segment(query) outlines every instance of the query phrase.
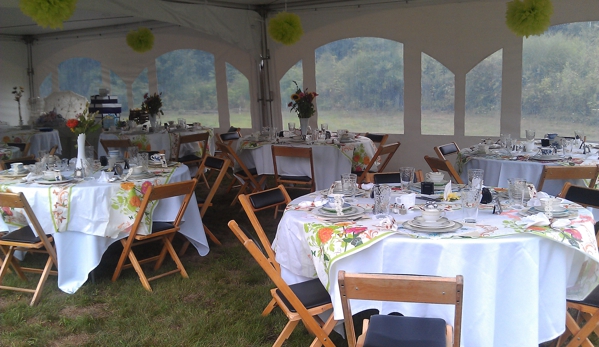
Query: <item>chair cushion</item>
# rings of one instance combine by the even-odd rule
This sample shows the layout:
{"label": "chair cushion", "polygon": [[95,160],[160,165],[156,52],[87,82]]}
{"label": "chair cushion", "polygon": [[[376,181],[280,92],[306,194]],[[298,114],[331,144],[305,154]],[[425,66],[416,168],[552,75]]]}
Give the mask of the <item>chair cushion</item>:
{"label": "chair cushion", "polygon": [[[331,299],[329,294],[318,278],[308,281],[295,284],[289,286],[304,306],[308,309],[331,303]],[[291,312],[296,312],[289,302],[282,294],[278,288],[277,293]]]}
{"label": "chair cushion", "polygon": [[599,205],[599,201],[598,199],[599,193],[597,193],[593,190],[583,187],[575,186],[571,186],[568,191],[565,197],[566,199],[574,202],[588,205],[592,205],[596,206]]}
{"label": "chair cushion", "polygon": [[584,300],[580,301],[569,300],[567,301],[574,302],[584,304],[589,306],[598,307],[599,309],[599,286],[598,285]]}
{"label": "chair cushion", "polygon": [[205,166],[208,168],[212,168],[220,170],[223,166],[224,164],[224,160],[220,158],[216,158],[211,156],[208,156],[205,161]]}
{"label": "chair cushion", "polygon": [[450,154],[454,153],[458,151],[454,143],[439,147],[440,152],[444,155]]}
{"label": "chair cushion", "polygon": [[173,228],[174,228],[174,224],[171,222],[153,222],[152,225],[152,232],[158,232]]}
{"label": "chair cushion", "polygon": [[446,347],[446,323],[443,319],[384,315],[372,315],[370,321],[364,342],[364,347]]}
{"label": "chair cushion", "polygon": [[191,154],[178,158],[178,162],[185,163],[183,162],[197,161],[201,161],[202,159],[202,158],[192,154]]}
{"label": "chair cushion", "polygon": [[221,134],[220,135],[221,140],[224,141],[236,140],[240,138],[238,133],[235,130],[234,132],[230,132]]}
{"label": "chair cushion", "polygon": [[249,196],[249,199],[253,207],[257,209],[268,206],[273,205],[284,202],[285,198],[281,190],[277,189],[272,189],[274,190],[270,190],[262,192]]}
{"label": "chair cushion", "polygon": [[26,226],[19,229],[13,231],[0,238],[4,241],[9,241],[27,243],[35,244],[41,241],[40,239],[30,226]]}
{"label": "chair cushion", "polygon": [[311,181],[311,178],[307,176],[284,176],[280,175],[279,178],[279,179],[284,180],[290,180],[307,182]]}

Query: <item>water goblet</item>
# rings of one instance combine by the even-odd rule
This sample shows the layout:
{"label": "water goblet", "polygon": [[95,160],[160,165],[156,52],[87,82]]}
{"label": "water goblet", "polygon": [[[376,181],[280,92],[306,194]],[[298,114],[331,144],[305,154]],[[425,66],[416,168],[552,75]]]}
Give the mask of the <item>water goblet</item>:
{"label": "water goblet", "polygon": [[288,125],[288,129],[290,132],[294,132],[295,130],[295,122],[289,122]]}
{"label": "water goblet", "polygon": [[346,174],[342,174],[342,189],[345,193],[350,195],[351,196],[351,200],[349,201],[354,201],[355,199],[357,176],[356,174],[348,173],[344,173]]}
{"label": "water goblet", "polygon": [[462,209],[463,213],[463,218],[465,223],[476,223],[478,214],[478,210],[481,197],[479,189],[473,188],[465,188],[461,190]]}
{"label": "water goblet", "polygon": [[534,140],[535,136],[535,130],[525,130],[526,135],[526,139],[529,141]]}
{"label": "water goblet", "polygon": [[399,172],[400,170],[400,179],[402,190],[407,190],[409,189],[409,185],[413,182],[415,170],[415,168],[411,167],[400,167]]}
{"label": "water goblet", "polygon": [[468,184],[470,188],[481,190],[483,185],[484,170],[482,169],[469,169],[468,172]]}

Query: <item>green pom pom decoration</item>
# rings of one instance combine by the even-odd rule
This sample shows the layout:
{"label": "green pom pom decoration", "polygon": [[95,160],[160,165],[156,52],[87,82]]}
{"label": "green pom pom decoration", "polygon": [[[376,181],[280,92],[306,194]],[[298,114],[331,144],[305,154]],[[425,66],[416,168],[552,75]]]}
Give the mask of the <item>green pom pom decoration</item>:
{"label": "green pom pom decoration", "polygon": [[149,51],[153,48],[154,40],[154,35],[148,28],[142,27],[136,31],[132,31],[128,33],[126,39],[128,46],[132,48],[135,52],[142,53]]}
{"label": "green pom pom decoration", "polygon": [[550,25],[550,20],[553,13],[553,7],[550,0],[513,0],[507,3],[506,20],[506,24],[511,31],[520,36],[540,35],[546,31]]}
{"label": "green pom pom decoration", "polygon": [[33,19],[39,26],[52,28],[53,29],[63,28],[63,22],[69,19],[73,14],[75,12],[77,0],[20,0],[19,5],[22,12]]}
{"label": "green pom pom decoration", "polygon": [[300,18],[298,15],[286,12],[281,12],[269,21],[268,28],[268,32],[272,38],[274,40],[285,45],[291,45],[299,41],[303,35],[303,31]]}

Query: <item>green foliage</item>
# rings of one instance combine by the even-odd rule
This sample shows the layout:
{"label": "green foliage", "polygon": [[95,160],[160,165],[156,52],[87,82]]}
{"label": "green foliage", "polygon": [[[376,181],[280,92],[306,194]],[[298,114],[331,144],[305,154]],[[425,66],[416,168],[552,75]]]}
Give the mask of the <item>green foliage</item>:
{"label": "green foliage", "polygon": [[303,31],[300,18],[296,14],[285,12],[280,12],[268,22],[268,33],[275,41],[286,45],[291,45],[300,40],[303,35]]}
{"label": "green foliage", "polygon": [[553,8],[551,0],[513,0],[507,3],[506,20],[506,24],[511,31],[520,36],[540,35],[546,31],[550,24],[551,17],[553,13]]}
{"label": "green foliage", "polygon": [[69,19],[73,14],[75,12],[77,0],[20,0],[19,5],[22,12],[33,19],[37,24],[43,27],[49,27],[53,29],[63,28],[63,22]]}
{"label": "green foliage", "polygon": [[126,39],[128,46],[132,48],[135,52],[142,53],[149,51],[153,48],[154,40],[154,36],[150,29],[144,27],[140,27],[137,31],[133,30],[127,34]]}

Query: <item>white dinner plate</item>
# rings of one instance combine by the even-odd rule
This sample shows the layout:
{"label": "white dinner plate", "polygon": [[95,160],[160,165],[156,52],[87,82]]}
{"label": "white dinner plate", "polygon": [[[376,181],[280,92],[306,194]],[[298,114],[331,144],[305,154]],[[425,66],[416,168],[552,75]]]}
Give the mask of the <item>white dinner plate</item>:
{"label": "white dinner plate", "polygon": [[130,175],[128,179],[132,180],[136,180],[152,178],[156,176],[154,173],[148,172],[144,172],[146,173],[134,174]]}
{"label": "white dinner plate", "polygon": [[563,160],[564,158],[563,156],[557,155],[536,155],[529,157],[530,160],[545,161],[554,161]]}
{"label": "white dinner plate", "polygon": [[[336,209],[335,207],[330,205],[328,202],[322,206],[322,208],[323,210],[336,213]],[[351,207],[352,206],[348,203],[344,203],[342,209],[343,212],[348,211]]]}
{"label": "white dinner plate", "polygon": [[429,221],[425,220],[422,216],[418,216],[411,220],[407,221],[412,225],[417,227],[434,228],[447,228],[452,226],[456,223],[453,221],[449,220],[445,217],[441,217],[439,220],[435,221]]}
{"label": "white dinner plate", "polygon": [[16,174],[10,169],[6,170],[0,171],[0,176],[8,177],[12,178],[16,178],[23,177],[27,176],[30,172],[29,170],[25,169]]}
{"label": "white dinner plate", "polygon": [[450,226],[442,228],[438,228],[424,227],[416,226],[410,223],[410,221],[407,221],[403,223],[403,227],[406,229],[418,232],[431,233],[444,233],[453,232],[458,230],[464,226],[460,223],[455,221],[452,221],[454,224]]}
{"label": "white dinner plate", "polygon": [[[162,167],[162,166],[161,162],[155,162],[149,161],[148,165],[154,167]],[[168,163],[167,161],[167,166],[170,167],[174,166],[178,164],[178,162],[170,161]]]}
{"label": "white dinner plate", "polygon": [[[552,211],[551,212],[555,214],[556,213],[564,213],[569,211],[565,208],[560,206],[558,207],[554,207]],[[541,206],[535,206],[531,208],[538,212],[545,212],[544,208]]]}
{"label": "white dinner plate", "polygon": [[39,179],[34,181],[35,183],[44,185],[48,185],[61,184],[68,183],[74,181],[74,178],[70,177],[63,176],[63,179],[61,180],[53,180]]}
{"label": "white dinner plate", "polygon": [[337,216],[336,212],[331,212],[327,211],[321,207],[316,209],[312,210],[312,213],[317,216],[329,219],[337,219],[342,220],[351,218],[356,217],[364,213],[365,209],[361,207],[357,206],[352,206],[348,211],[344,212],[342,216]]}

